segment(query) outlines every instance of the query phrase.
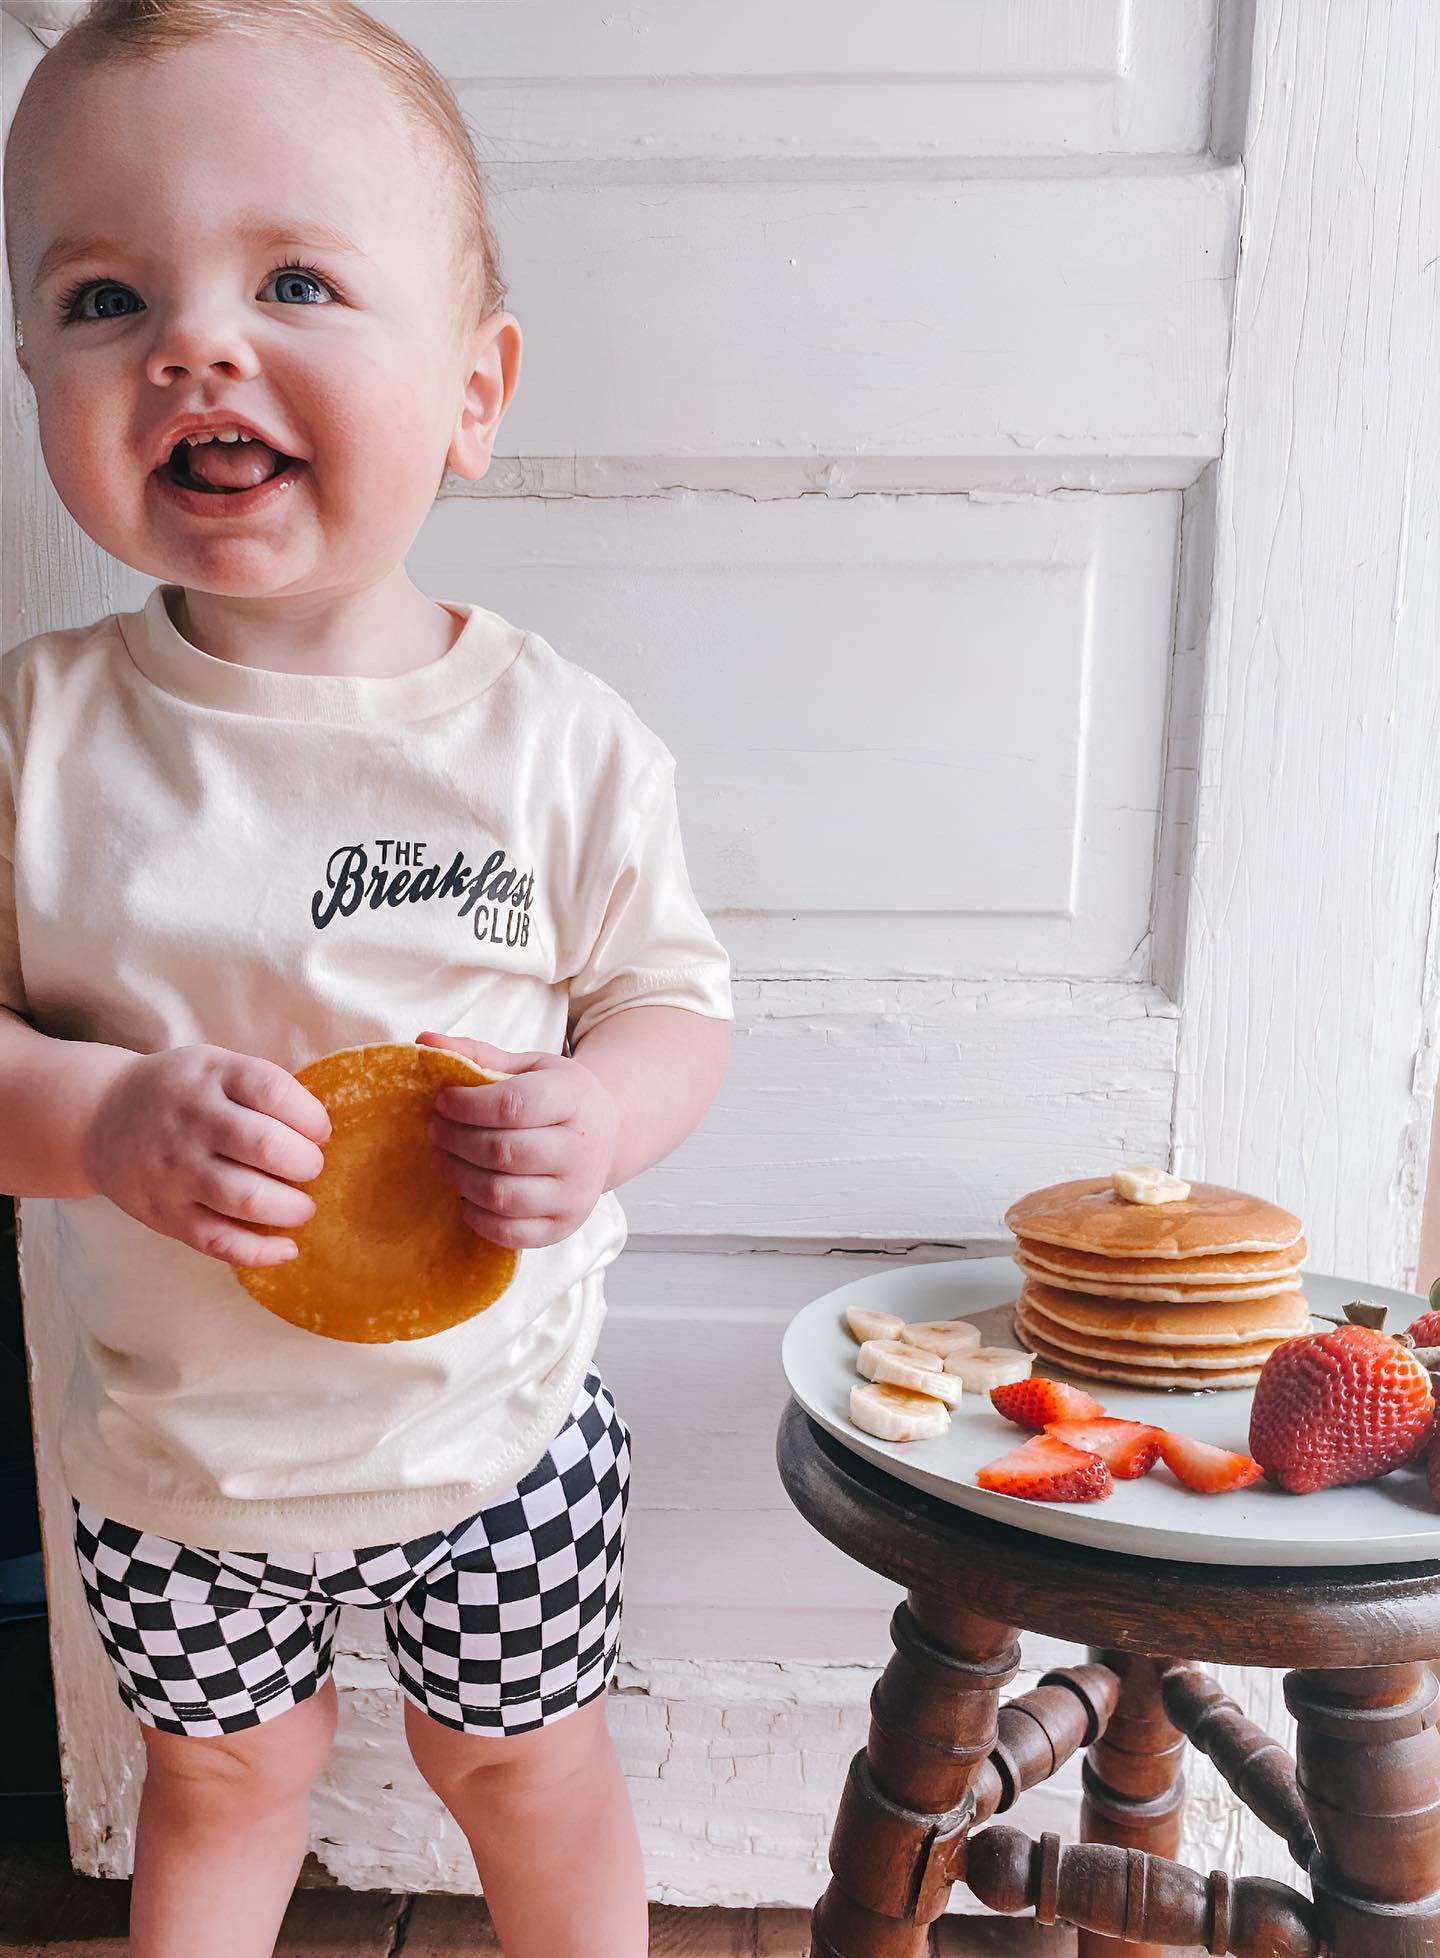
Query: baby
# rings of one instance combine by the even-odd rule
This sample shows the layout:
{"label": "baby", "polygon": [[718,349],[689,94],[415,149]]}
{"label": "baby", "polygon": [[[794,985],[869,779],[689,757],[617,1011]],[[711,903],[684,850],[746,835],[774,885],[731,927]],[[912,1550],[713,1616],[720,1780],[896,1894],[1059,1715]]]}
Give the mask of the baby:
{"label": "baby", "polygon": [[[6,156],[6,234],[20,361],[34,391],[47,470],[75,522],[111,556],[161,580],[140,609],[29,639],[0,658],[0,1186],[56,1200],[59,1285],[79,1341],[60,1444],[87,1600],[147,1749],[131,1917],[135,1958],[265,1958],[306,1848],[309,1790],[335,1729],[331,1653],[340,1602],[381,1609],[414,1761],[464,1831],[509,1958],[638,1958],[648,1939],[639,1841],[604,1714],[617,1648],[629,1433],[593,1364],[607,1266],[625,1239],[615,1187],[677,1146],[713,1099],[728,1059],[729,967],[686,877],[669,752],[609,687],[483,605],[431,601],[403,563],[445,471],[482,478],[521,364],[466,125],[444,81],[406,42],[343,0],[99,0],[41,61],[17,109]],[[257,1306],[232,1270],[294,1256],[330,1125],[293,1070],[346,1045],[421,1039],[513,1077],[435,1096],[432,1158],[477,1234],[523,1252],[514,1284],[490,1309],[434,1337],[369,1346],[318,1338]]]}

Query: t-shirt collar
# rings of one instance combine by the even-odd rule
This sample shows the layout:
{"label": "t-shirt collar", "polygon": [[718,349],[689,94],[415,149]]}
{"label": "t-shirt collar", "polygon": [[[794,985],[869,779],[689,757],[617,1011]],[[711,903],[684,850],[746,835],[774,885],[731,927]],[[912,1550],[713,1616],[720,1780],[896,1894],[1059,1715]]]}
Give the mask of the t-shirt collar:
{"label": "t-shirt collar", "polygon": [[152,591],[141,610],[116,615],[121,636],[134,666],[161,690],[197,706],[276,719],[349,725],[416,721],[451,708],[487,687],[515,659],[525,635],[497,614],[475,604],[446,604],[446,609],[464,621],[460,635],[443,656],[406,673],[383,677],[298,674],[246,666],[208,655],[181,635],[166,608],[163,583]]}

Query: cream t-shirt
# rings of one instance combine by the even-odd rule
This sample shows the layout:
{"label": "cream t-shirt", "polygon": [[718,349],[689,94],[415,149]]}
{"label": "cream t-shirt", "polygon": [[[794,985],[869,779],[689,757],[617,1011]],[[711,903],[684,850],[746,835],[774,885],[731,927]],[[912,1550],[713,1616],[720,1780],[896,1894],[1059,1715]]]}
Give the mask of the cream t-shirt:
{"label": "cream t-shirt", "polygon": [[[206,655],[178,633],[158,586],[141,610],[29,639],[0,657],[0,1000],[49,1036],[114,1043],[143,1054],[201,1042],[267,1058],[291,1071],[338,1048],[447,1031],[517,1050],[561,1051],[617,1010],[657,1003],[730,1019],[729,962],[694,898],[683,859],[670,752],[608,685],[488,609],[455,604],[464,629],[443,657],[398,677],[310,676],[244,667]],[[227,1265],[143,1226],[105,1198],[55,1200],[57,1300],[28,1298],[30,1311],[69,1310],[79,1339],[60,1448],[72,1494],[117,1520],[208,1548],[322,1550],[405,1540],[459,1522],[530,1469],[563,1423],[593,1355],[604,1310],[602,1273],[625,1242],[624,1212],[610,1192],[569,1239],[522,1255],[515,1282],[486,1313],[431,1338],[378,1346],[331,1341],[289,1325],[251,1299]]]}

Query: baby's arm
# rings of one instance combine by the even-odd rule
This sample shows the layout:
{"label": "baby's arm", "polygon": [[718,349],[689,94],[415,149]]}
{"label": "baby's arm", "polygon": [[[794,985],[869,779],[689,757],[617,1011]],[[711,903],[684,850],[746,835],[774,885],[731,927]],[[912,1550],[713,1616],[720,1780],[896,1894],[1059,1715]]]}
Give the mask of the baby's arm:
{"label": "baby's arm", "polygon": [[250,1231],[252,1222],[290,1228],[309,1220],[315,1202],[294,1185],[319,1175],[331,1126],[324,1106],[277,1063],[205,1044],[149,1053],[44,1035],[8,1009],[0,1008],[0,1187],[16,1196],[106,1197],[142,1224],[229,1264],[274,1264],[297,1253],[292,1239]]}
{"label": "baby's arm", "polygon": [[609,1015],[580,1040],[572,1055],[608,1088],[620,1117],[606,1188],[613,1188],[668,1155],[695,1128],[717,1094],[728,1064],[731,1022],[668,1005],[638,1005]]}
{"label": "baby's arm", "polygon": [[696,1125],[721,1084],[728,1057],[730,1022],[672,1006],[640,1004],[609,1014],[580,1039],[570,1057],[538,1052],[514,1053],[464,1037],[422,1032],[419,1041],[459,1052],[480,1065],[510,1077],[485,1087],[449,1086],[438,1091],[429,1127],[437,1171],[462,1197],[466,1219],[480,1235],[513,1248],[536,1248],[558,1242],[583,1225],[599,1196],[668,1154]]}
{"label": "baby's arm", "polygon": [[84,1143],[103,1092],[136,1056],[128,1050],[99,1043],[60,1039],[44,1035],[11,1010],[0,1007],[0,1188],[10,1195],[79,1198],[95,1195],[95,1186],[84,1164]]}

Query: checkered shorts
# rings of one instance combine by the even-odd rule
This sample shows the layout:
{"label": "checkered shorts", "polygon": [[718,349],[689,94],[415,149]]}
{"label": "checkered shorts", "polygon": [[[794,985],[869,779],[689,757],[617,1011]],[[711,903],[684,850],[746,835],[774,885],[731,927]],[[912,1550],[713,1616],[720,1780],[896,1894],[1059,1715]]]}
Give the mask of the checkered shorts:
{"label": "checkered shorts", "polygon": [[383,1607],[390,1669],[403,1693],[441,1724],[462,1731],[507,1735],[545,1725],[605,1692],[617,1660],[630,1435],[599,1375],[591,1370],[563,1428],[542,1460],[511,1491],[452,1529],[396,1545],[310,1555],[200,1550],[122,1525],[75,1502],[76,1550],[89,1607],[118,1677],[120,1696],[144,1723],[171,1733],[212,1736],[252,1728],[315,1694],[330,1673],[340,1604]]}

